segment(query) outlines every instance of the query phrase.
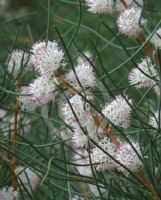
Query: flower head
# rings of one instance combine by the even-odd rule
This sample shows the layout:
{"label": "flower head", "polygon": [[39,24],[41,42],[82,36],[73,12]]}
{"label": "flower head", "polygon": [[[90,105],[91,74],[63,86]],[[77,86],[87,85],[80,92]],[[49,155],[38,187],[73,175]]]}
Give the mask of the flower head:
{"label": "flower head", "polygon": [[160,123],[159,120],[159,111],[156,111],[153,116],[151,116],[149,120],[149,124],[153,127],[157,129],[160,124],[160,128],[161,126],[161,112],[160,115]]}
{"label": "flower head", "polygon": [[0,199],[3,200],[13,200],[15,195],[16,197],[17,195],[14,191],[13,193],[13,189],[10,187],[5,187],[1,189],[0,192]]}
{"label": "flower head", "polygon": [[111,159],[108,155],[108,154],[113,157],[115,156],[115,145],[112,143],[106,138],[103,139],[98,142],[98,145],[108,153],[109,154],[104,153],[99,147],[95,147],[92,149],[91,156],[92,164],[96,164],[94,165],[98,171],[111,170],[115,168],[115,161]]}
{"label": "flower head", "polygon": [[158,47],[161,48],[161,28],[159,28],[156,32],[151,39],[151,42],[157,49]]}
{"label": "flower head", "polygon": [[[86,88],[91,87],[91,88],[95,86],[96,82],[96,77],[94,71],[93,73],[93,69],[92,66],[87,63],[89,62],[83,62],[79,64],[75,67],[75,73],[74,72],[72,69],[69,73],[66,74],[65,78],[67,82],[75,88],[75,89],[80,90],[83,88],[81,87]],[[77,77],[75,76],[77,75]],[[78,77],[78,81],[77,79]],[[76,75],[75,74],[76,73]]]}
{"label": "flower head", "polygon": [[54,40],[53,42],[49,41],[47,43],[43,41],[42,42],[38,42],[33,45],[32,50],[32,54],[33,54],[31,58],[33,64],[36,70],[38,70],[41,75],[45,75],[50,77],[52,76],[54,71],[58,69],[63,63],[64,54],[62,50],[58,47],[58,45]]}
{"label": "flower head", "polygon": [[80,122],[81,126],[85,126],[87,121],[89,117],[88,110],[89,112],[89,104],[85,102],[81,96],[79,95],[75,95],[69,99],[69,103],[68,101],[64,102],[61,110],[64,120],[66,123],[74,127],[78,127]]}
{"label": "flower head", "polygon": [[86,1],[88,7],[88,11],[94,14],[99,13],[99,14],[106,13],[113,13],[115,9],[114,10],[115,2],[112,0],[85,0],[85,3]]}
{"label": "flower head", "polygon": [[24,52],[24,51],[17,49],[15,50],[12,51],[12,52],[8,57],[6,61],[6,64],[8,72],[10,73],[16,78],[17,76],[25,66],[25,69],[30,70],[31,70],[31,65],[30,58],[29,54]]}
{"label": "flower head", "polygon": [[[119,126],[124,128],[128,128],[130,125],[132,110],[127,101],[131,104],[132,104],[132,100],[126,100],[120,95],[115,97],[115,101],[114,99],[111,103],[105,105],[104,110],[103,108],[102,112],[114,125]],[[127,95],[126,98],[127,99],[128,99]]]}
{"label": "flower head", "polygon": [[130,72],[128,77],[130,85],[136,85],[134,86],[138,89],[143,88],[151,88],[154,84],[155,86],[155,81],[151,78],[158,78],[157,72],[155,68],[150,59],[151,58],[145,58],[147,59],[142,59],[142,62],[138,64],[138,68],[133,68],[131,72]]}
{"label": "flower head", "polygon": [[[129,143],[125,142],[124,142],[117,151],[115,157],[115,159],[131,171],[136,172],[141,167],[142,163],[137,154],[136,153],[137,152],[140,156],[141,153],[139,144],[135,142],[132,142],[133,147],[135,148],[133,149],[132,147]],[[123,172],[127,172],[127,171],[124,167],[119,164],[117,164],[117,170]],[[136,152],[133,150],[135,149],[136,151]]]}
{"label": "flower head", "polygon": [[121,13],[120,14],[117,20],[117,25],[119,29],[120,32],[126,36],[136,36],[141,30],[140,25],[141,19],[140,21],[141,15],[141,9],[135,8],[132,7],[132,8],[127,9]]}
{"label": "flower head", "polygon": [[38,186],[40,182],[40,178],[39,178],[38,174],[35,173],[34,170],[30,169],[31,168],[27,168],[20,166],[16,168],[16,174],[18,179],[19,187],[20,185],[21,189],[24,189],[24,187],[29,191],[35,190]]}
{"label": "flower head", "polygon": [[79,126],[79,125],[77,126],[73,129],[74,133],[72,139],[72,141],[74,145],[74,147],[78,148],[82,148],[87,147],[88,143],[88,136],[92,138],[93,140],[98,141],[98,135],[101,135],[100,129],[97,126],[94,121],[92,117],[87,113],[86,116],[86,120],[84,124],[83,123],[84,130],[82,130]]}
{"label": "flower head", "polygon": [[49,102],[54,100],[55,96],[55,85],[53,80],[46,79],[45,77],[38,77],[38,78],[34,80],[35,81],[28,86],[22,88],[22,96],[20,96],[20,103],[21,103],[23,108],[29,110],[29,111],[33,111],[38,108],[49,103]]}
{"label": "flower head", "polygon": [[84,149],[77,149],[77,151],[73,154],[73,158],[72,159],[75,164],[78,164],[76,165],[75,166],[77,170],[81,175],[90,176],[91,176],[92,173],[90,168],[89,165],[89,159],[88,152]]}

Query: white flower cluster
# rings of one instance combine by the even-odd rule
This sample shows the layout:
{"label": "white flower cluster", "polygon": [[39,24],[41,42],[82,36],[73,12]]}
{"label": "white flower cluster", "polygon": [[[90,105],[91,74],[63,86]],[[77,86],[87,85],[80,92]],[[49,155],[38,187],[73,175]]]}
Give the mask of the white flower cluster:
{"label": "white flower cluster", "polygon": [[[121,1],[119,0],[85,0],[86,3],[88,8],[88,11],[94,14],[98,13],[99,14],[110,14],[116,11],[120,11],[118,12],[125,10],[125,8]],[[143,6],[143,0],[139,0],[135,1],[131,0],[125,0],[126,5],[128,8],[133,7],[139,8]]]}
{"label": "white flower cluster", "polygon": [[33,65],[34,68],[39,72],[40,76],[27,86],[23,87],[21,92],[22,94],[20,97],[20,102],[22,106],[23,109],[26,109],[30,111],[33,111],[42,106],[47,104],[55,99],[55,94],[56,84],[57,82],[54,76],[54,71],[61,67],[63,63],[64,55],[63,51],[59,48],[57,43],[55,41],[51,42],[51,41],[46,42],[42,41],[42,42],[35,43],[32,48],[32,52],[31,61]]}
{"label": "white flower cluster", "polygon": [[161,48],[161,29],[160,27],[152,37],[151,39],[151,43],[156,47],[154,48]]}
{"label": "white flower cluster", "polygon": [[20,166],[16,168],[16,173],[19,185],[20,188],[21,186],[21,189],[25,190],[25,189],[29,192],[31,192],[37,188],[40,182],[40,179],[38,174],[36,174],[34,170],[29,168],[25,168],[25,167]]}
{"label": "white flower cluster", "polygon": [[72,161],[76,164],[75,167],[80,174],[83,175],[87,176],[91,176],[92,173],[89,165],[89,157],[88,152],[84,149],[78,149],[76,153],[73,154],[73,156]]}
{"label": "white flower cluster", "polygon": [[16,200],[18,200],[19,199],[16,193],[14,193],[12,188],[10,187],[5,187],[1,189],[0,190],[0,199],[3,200],[13,200],[15,196]]}
{"label": "white flower cluster", "polygon": [[91,65],[84,61],[85,62],[79,62],[77,66],[75,68],[75,73],[72,69],[69,73],[66,74],[65,78],[68,83],[77,90],[82,90],[82,88],[93,88],[95,86],[96,82],[96,78]]}
{"label": "white flower cluster", "polygon": [[[122,142],[120,147],[117,151],[115,157],[117,161],[123,165],[123,166],[122,166],[119,164],[118,163],[116,167],[118,171],[125,172],[126,174],[127,170],[123,167],[124,166],[133,172],[137,172],[140,168],[142,165],[142,163],[140,159],[136,153],[137,152],[140,156],[141,154],[140,147],[138,143],[134,142],[132,142],[132,146],[128,143],[126,142]],[[134,150],[135,148],[136,152]],[[133,146],[133,148],[131,147]]]}
{"label": "white flower cluster", "polygon": [[83,128],[85,123],[86,125],[86,119],[90,118],[88,112],[90,108],[90,105],[84,101],[82,97],[81,96],[77,94],[78,95],[73,96],[67,101],[63,103],[61,112],[62,112],[63,117],[65,122],[70,125],[74,127],[75,127],[79,126],[79,122]]}
{"label": "white flower cluster", "polygon": [[[154,116],[151,116],[149,120],[149,124],[156,129],[159,127],[161,128],[161,113],[159,118],[159,111],[157,111],[152,115]],[[159,122],[159,120],[160,120],[160,121]]]}
{"label": "white flower cluster", "polygon": [[54,40],[53,42],[49,41],[48,42],[42,41],[43,42],[38,42],[33,45],[32,50],[32,55],[31,60],[35,68],[41,74],[39,75],[51,77],[53,75],[54,71],[58,69],[63,63],[64,55],[63,51],[59,48],[57,43]]}
{"label": "white flower cluster", "polygon": [[[93,165],[94,164],[98,163],[95,166],[98,171],[111,170],[116,169],[119,171],[127,173],[125,172],[127,172],[126,168],[131,171],[136,172],[142,165],[142,163],[140,159],[136,153],[137,152],[139,155],[141,154],[139,144],[135,142],[132,142],[134,149],[132,147],[129,143],[125,142],[122,142],[120,148],[119,147],[116,151],[114,144],[105,138],[102,141],[98,142],[99,147],[96,147],[92,149],[91,157]],[[101,148],[105,150],[107,153],[107,154],[101,150]],[[108,155],[112,156],[112,158],[111,159]],[[136,151],[135,153],[134,148]],[[121,162],[121,166],[120,164]]]}
{"label": "white flower cluster", "polygon": [[[83,131],[80,126],[76,126],[73,130],[74,133],[73,134],[72,140],[74,147],[78,148],[82,148],[87,146],[88,143],[88,136],[90,137],[94,140],[97,141],[98,141],[98,135],[102,135],[100,130],[96,125],[94,122],[93,118],[89,115],[85,122],[83,126],[84,126]],[[88,135],[87,137],[87,133]]]}
{"label": "white flower cluster", "polygon": [[33,69],[31,67],[30,55],[22,50],[17,49],[13,50],[11,54],[10,53],[6,61],[6,64],[8,72],[13,75],[14,79],[15,78],[20,74],[18,73],[22,73],[20,72],[24,70],[29,70]]}
{"label": "white flower cluster", "polygon": [[22,190],[26,191],[26,190],[30,193],[35,190],[38,186],[40,182],[40,180],[39,175],[34,172],[34,170],[20,166],[18,167],[17,167],[15,172],[17,176],[18,186],[16,191],[14,192],[12,187],[5,187],[1,189],[0,190],[0,200],[14,200],[12,199],[18,200],[22,198],[20,198]]}
{"label": "white flower cluster", "polygon": [[[132,104],[132,100],[128,99],[128,98],[126,95],[124,99],[121,95],[117,96],[116,96],[114,100],[110,103],[106,104],[102,111],[102,112],[108,120],[114,124],[114,125],[119,126],[124,128],[128,128],[130,126],[132,110],[129,104]],[[126,97],[126,101],[125,99]]]}
{"label": "white flower cluster", "polygon": [[[91,154],[91,158],[93,166],[95,166],[98,171],[110,170],[114,169],[115,165],[115,161],[111,159],[108,155],[108,154],[113,157],[114,157],[115,153],[115,149],[116,151],[114,144],[110,142],[111,141],[106,138],[103,138],[105,139],[99,141],[98,144],[101,148],[100,148],[98,147],[93,148]],[[107,152],[107,154],[102,151],[101,149],[102,147],[102,149]]]}
{"label": "white flower cluster", "polygon": [[127,9],[119,15],[118,19],[117,20],[117,25],[120,32],[126,36],[136,36],[140,33],[141,29],[140,26],[141,18],[140,20],[141,16],[141,9],[136,8],[132,7],[133,8]]}
{"label": "white flower cluster", "polygon": [[121,33],[125,35],[130,37],[133,36],[137,36],[141,31],[141,24],[142,26],[146,24],[146,20],[142,18],[141,17],[143,4],[144,4],[143,0],[139,0],[135,1],[131,0],[124,0],[124,4],[122,1],[118,0],[85,0],[86,3],[88,8],[88,11],[94,14],[98,13],[99,14],[110,14],[116,11],[117,11],[121,12],[118,17],[117,21],[117,25],[120,32]]}
{"label": "white flower cluster", "polygon": [[78,148],[82,148],[87,145],[88,139],[88,138],[87,134],[95,140],[97,140],[98,127],[96,125],[90,113],[90,105],[84,101],[82,97],[79,95],[75,95],[68,100],[70,101],[66,101],[63,105],[61,110],[64,121],[72,127],[74,133],[72,138],[74,146]]}
{"label": "white flower cluster", "polygon": [[131,72],[129,74],[129,78],[128,76],[129,82],[130,84],[135,86],[137,89],[144,88],[149,88],[154,87],[155,90],[157,94],[159,93],[158,88],[159,87],[156,84],[156,80],[159,80],[159,77],[157,72],[155,68],[155,65],[153,65],[151,59],[149,58],[145,58],[147,59],[142,59],[142,62],[140,63],[138,63],[138,67],[137,68],[133,68]]}
{"label": "white flower cluster", "polygon": [[25,109],[30,110],[28,111],[33,111],[39,107],[43,106],[41,105],[45,105],[49,102],[54,100],[55,96],[55,85],[53,81],[46,78],[46,77],[41,76],[36,79],[35,79],[33,83],[30,83],[30,85],[26,87],[23,87],[21,92],[22,94],[20,97],[20,102],[22,103],[22,107]]}
{"label": "white flower cluster", "polygon": [[108,13],[113,13],[114,11],[114,5],[115,5],[113,0],[85,0],[85,3],[86,1],[88,7],[88,11],[94,14],[99,13],[99,14]]}

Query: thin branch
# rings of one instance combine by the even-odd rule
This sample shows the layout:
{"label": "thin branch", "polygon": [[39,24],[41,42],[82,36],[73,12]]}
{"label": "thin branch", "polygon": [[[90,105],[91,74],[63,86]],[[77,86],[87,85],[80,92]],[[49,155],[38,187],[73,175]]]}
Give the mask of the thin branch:
{"label": "thin branch", "polygon": [[111,127],[107,128],[105,126],[101,118],[97,115],[96,115],[94,116],[93,117],[93,118],[97,126],[101,128],[104,133],[106,133],[106,134],[116,146],[117,150],[118,149],[120,148],[120,144],[116,137],[115,136],[111,129]]}
{"label": "thin branch", "polygon": [[[17,190],[17,180],[15,171],[16,169],[16,155],[17,141],[16,143],[17,139],[17,135],[18,131],[17,132],[18,119],[18,115],[20,107],[19,101],[19,97],[17,96],[16,98],[16,102],[14,116],[14,125],[12,139],[12,147],[14,154],[14,155],[11,162],[11,168],[13,176],[12,183],[13,193],[15,194]],[[16,81],[16,92],[19,92],[19,78],[17,78]],[[16,196],[15,197],[14,195],[13,200],[16,200]]]}
{"label": "thin branch", "polygon": [[136,172],[136,174],[141,181],[142,181],[145,186],[145,187],[149,189],[149,191],[151,191],[154,196],[154,199],[156,200],[160,200],[160,199],[156,191],[149,181],[145,178],[143,173],[140,169],[140,171]]}

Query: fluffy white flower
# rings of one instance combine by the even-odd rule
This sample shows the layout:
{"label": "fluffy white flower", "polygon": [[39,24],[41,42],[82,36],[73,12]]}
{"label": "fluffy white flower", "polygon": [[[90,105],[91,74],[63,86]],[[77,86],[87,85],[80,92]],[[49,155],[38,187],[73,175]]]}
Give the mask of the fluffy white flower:
{"label": "fluffy white flower", "polygon": [[7,188],[9,187],[5,187],[1,189],[0,190],[0,199],[3,200],[13,200],[14,196],[16,196],[17,197],[16,200],[18,200],[18,197],[17,194],[13,192],[12,188],[11,187]]}
{"label": "fluffy white flower", "polygon": [[141,30],[140,25],[141,19],[140,21],[141,15],[141,9],[137,8],[133,8],[133,7],[129,9],[127,9],[121,13],[120,14],[117,20],[117,25],[120,32],[126,36],[136,36]]}
{"label": "fluffy white flower", "polygon": [[[124,0],[128,8],[133,7],[138,8],[143,7],[144,3],[143,0],[135,0],[137,1],[131,0]],[[125,8],[123,4],[122,4],[120,0],[116,0],[116,8],[118,11],[122,11],[126,9]]]}
{"label": "fluffy white flower", "polygon": [[54,80],[50,80],[45,78],[46,77],[38,77],[38,78],[34,80],[35,81],[28,86],[22,88],[22,96],[20,96],[20,103],[21,103],[23,108],[29,110],[29,111],[33,111],[38,108],[49,103],[49,102],[54,100],[55,96],[55,87]]}
{"label": "fluffy white flower", "polygon": [[[125,142],[124,142],[117,151],[115,157],[115,159],[131,171],[136,172],[141,167],[142,163],[135,151],[134,151],[132,147],[129,143]],[[135,149],[138,153],[140,156],[141,154],[140,147],[138,143],[134,142],[132,142],[132,144]],[[117,164],[117,170],[123,172],[127,172],[127,170],[123,167],[121,165]]]}
{"label": "fluffy white flower", "polygon": [[[160,94],[160,86],[159,85],[155,85],[154,88],[154,90],[155,94],[159,96]],[[158,78],[159,80],[159,77]]]}
{"label": "fluffy white flower", "polygon": [[[89,115],[88,112],[90,108],[90,105],[83,100],[81,96],[77,95],[75,95],[69,99],[69,104],[68,101],[64,102],[62,106],[61,112],[65,122],[71,126],[76,127],[80,126],[79,125],[80,122],[81,126],[85,126],[86,125],[86,121],[89,119]],[[74,116],[76,115],[76,117]],[[77,122],[79,121],[79,123]],[[75,115],[74,114],[75,112]],[[78,118],[78,121],[77,120]]]}
{"label": "fluffy white flower", "polygon": [[[79,149],[73,154],[73,158],[72,159],[75,164],[78,164],[76,165],[75,166],[75,167],[80,174],[83,175],[87,176],[91,176],[92,172],[91,173],[91,169],[89,165],[89,157],[88,152],[84,149]],[[83,165],[88,165],[86,166],[81,166]]]}
{"label": "fluffy white flower", "polygon": [[72,137],[72,143],[73,143],[75,148],[83,148],[87,145],[88,141],[88,138],[83,131],[83,129],[82,131],[80,127],[80,129],[78,128],[74,130],[74,133]]}
{"label": "fluffy white flower", "polygon": [[102,112],[114,125],[119,126],[124,128],[128,128],[130,125],[132,110],[130,106],[128,105],[127,100],[130,104],[132,104],[132,100],[128,100],[128,98],[126,95],[127,102],[121,95],[117,96],[116,96],[114,100],[110,103],[105,105],[104,110],[103,108]]}
{"label": "fluffy white flower", "polygon": [[[83,88],[94,87],[96,83],[96,77],[92,67],[88,62],[83,62],[79,64],[75,67],[75,73],[74,72],[72,69],[69,73],[66,74],[65,78],[68,83],[76,89],[79,90],[81,90],[83,86]],[[79,83],[77,80],[78,77]],[[75,76],[77,75],[77,77]],[[76,73],[76,75],[75,74]]]}
{"label": "fluffy white flower", "polygon": [[161,28],[159,28],[156,32],[151,39],[151,42],[157,49],[158,47],[161,48]]}
{"label": "fluffy white flower", "polygon": [[101,134],[100,130],[95,123],[93,119],[90,115],[87,114],[86,117],[87,117],[83,127],[84,127],[84,132],[79,126],[78,124],[78,126],[74,128],[74,133],[72,139],[72,141],[74,145],[74,147],[79,148],[83,148],[87,146],[88,144],[88,136],[85,134],[88,134],[93,140],[98,141],[98,135],[101,136]]}
{"label": "fluffy white flower", "polygon": [[33,189],[34,191],[38,186],[40,182],[40,180],[39,175],[34,172],[35,171],[29,168],[27,168],[20,166],[16,168],[16,173],[19,185],[22,188],[20,189],[24,189],[24,186],[30,193]]}
{"label": "fluffy white flower", "polygon": [[156,111],[153,116],[151,116],[149,120],[149,124],[153,127],[157,129],[159,124],[160,124],[160,127],[161,129],[161,112],[160,115],[160,123],[159,122],[159,111]]}
{"label": "fluffy white flower", "polygon": [[[63,140],[70,140],[71,139],[73,134],[72,130],[67,127],[63,125],[62,126],[61,125],[59,129],[60,135],[61,136]],[[54,141],[55,137],[55,131],[56,131],[54,127],[52,134],[51,132],[51,137]]]}
{"label": "fluffy white flower", "polygon": [[85,0],[85,3],[86,1],[88,7],[88,11],[94,14],[99,13],[99,14],[106,13],[112,13],[116,10],[114,8],[115,4],[113,0]]}
{"label": "fluffy white flower", "polygon": [[[72,142],[74,147],[78,148],[82,148],[86,146],[87,146],[88,140],[88,134],[93,140],[97,141],[98,139],[98,134],[99,136],[101,132],[100,130],[95,123],[89,111],[90,109],[90,105],[84,101],[82,97],[78,95],[76,95],[72,97],[69,99],[70,105],[68,102],[69,101],[64,102],[62,107],[61,110],[64,120],[68,125],[72,126],[73,130]],[[70,106],[71,103],[73,110],[72,112],[72,110]],[[73,111],[75,112],[75,116],[74,114]],[[77,118],[75,117],[76,114]],[[80,127],[81,125],[82,127],[82,128]],[[83,128],[84,130],[81,129]],[[78,122],[77,120],[78,118]]]}
{"label": "fluffy white flower", "polygon": [[8,72],[10,73],[16,78],[17,76],[21,71],[24,68],[28,70],[29,70],[33,69],[31,67],[30,57],[29,54],[21,50],[17,49],[15,50],[12,51],[12,52],[8,57],[6,61],[6,64]]}
{"label": "fluffy white flower", "polygon": [[49,76],[49,77],[53,75],[53,72],[59,68],[63,63],[64,54],[62,50],[58,47],[58,45],[54,40],[53,42],[49,41],[47,43],[43,41],[42,42],[38,42],[33,45],[32,50],[32,54],[33,54],[31,58],[33,64],[36,70],[38,70],[41,75],[45,75]]}
{"label": "fluffy white flower", "polygon": [[[158,80],[158,75],[154,65],[153,65],[151,60],[149,59],[151,58],[145,58],[147,59],[142,59],[142,62],[140,63],[138,63],[138,68],[133,68],[131,72],[130,72],[128,77],[129,81],[129,82],[131,85],[135,85],[135,87],[139,89],[142,88],[150,88],[154,85],[156,84],[155,80],[152,79],[152,78],[157,78]],[[151,78],[149,77],[153,77]]]}
{"label": "fluffy white flower", "polygon": [[[110,170],[114,169],[116,165],[114,160],[113,160],[99,148],[98,147],[94,147],[92,150],[91,155],[92,164],[96,164],[94,165],[98,171]],[[98,142],[98,145],[103,149],[110,155],[113,157],[115,156],[115,145],[112,143],[106,138],[103,139]]]}

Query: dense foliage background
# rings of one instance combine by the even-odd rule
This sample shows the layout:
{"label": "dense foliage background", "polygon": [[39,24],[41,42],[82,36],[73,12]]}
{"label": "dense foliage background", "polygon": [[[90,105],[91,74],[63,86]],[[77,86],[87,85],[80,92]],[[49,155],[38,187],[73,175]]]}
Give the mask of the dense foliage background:
{"label": "dense foliage background", "polygon": [[[15,81],[11,74],[7,73],[6,63],[6,59],[13,49],[22,49],[28,52],[34,43],[41,40],[56,40],[64,50],[67,64],[63,71],[64,73],[76,64],[78,56],[83,56],[86,51],[91,52],[93,66],[97,76],[97,85],[94,89],[93,93],[95,97],[95,105],[98,110],[101,110],[102,106],[114,96],[122,92],[129,94],[135,104],[133,121],[131,126],[126,132],[126,136],[137,140],[142,145],[143,163],[145,175],[148,179],[157,189],[161,197],[161,154],[160,141],[161,137],[160,128],[157,130],[152,130],[147,126],[148,118],[154,111],[160,109],[161,102],[159,96],[156,96],[152,90],[137,90],[129,85],[127,77],[130,70],[134,67],[134,62],[138,63],[141,59],[147,57],[142,47],[135,55],[135,52],[141,47],[135,38],[130,38],[120,35],[116,26],[116,20],[117,14],[107,15],[94,15],[88,12],[84,2],[79,0],[9,0],[7,8],[0,7],[0,108],[7,110],[7,114],[6,118],[14,114],[16,94],[15,89]],[[41,182],[36,191],[23,193],[22,192],[21,199],[66,200],[71,199],[75,195],[86,197],[86,199],[109,199],[114,200],[129,199],[131,200],[152,199],[151,193],[137,180],[131,175],[126,177],[122,174],[118,174],[114,172],[102,173],[98,173],[96,177],[92,178],[81,175],[77,172],[71,160],[72,149],[69,143],[61,136],[61,130],[64,131],[66,126],[61,117],[60,110],[62,102],[64,98],[61,91],[58,91],[55,102],[41,108],[34,112],[21,111],[21,117],[19,121],[19,130],[25,132],[25,127],[30,126],[30,130],[28,134],[18,134],[17,149],[17,165],[21,165],[27,167],[31,167],[41,175]],[[1,128],[0,141],[0,187],[11,186],[12,175],[10,168],[10,162],[13,155],[11,138],[12,128],[8,124],[7,133],[11,133],[4,136],[4,127]],[[158,0],[145,0],[145,6],[143,11],[143,15],[148,21],[146,30],[143,31],[147,37],[154,29],[161,19],[161,2]],[[20,82],[20,86],[26,86],[36,75],[33,69],[33,72],[24,73],[21,78]],[[89,184],[95,185],[94,192],[89,188]],[[25,116],[30,119],[29,125],[25,123]],[[99,190],[97,188],[105,188],[105,193]],[[7,119],[1,117],[1,122]],[[114,131],[119,135],[119,129]],[[157,54],[161,55],[159,49]]]}

